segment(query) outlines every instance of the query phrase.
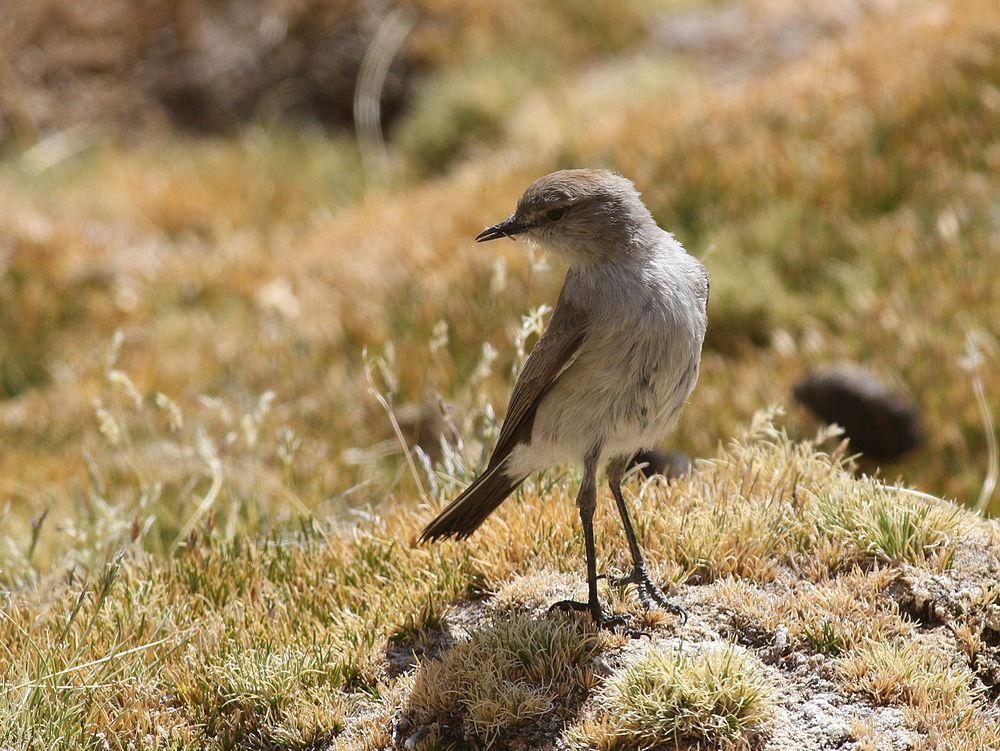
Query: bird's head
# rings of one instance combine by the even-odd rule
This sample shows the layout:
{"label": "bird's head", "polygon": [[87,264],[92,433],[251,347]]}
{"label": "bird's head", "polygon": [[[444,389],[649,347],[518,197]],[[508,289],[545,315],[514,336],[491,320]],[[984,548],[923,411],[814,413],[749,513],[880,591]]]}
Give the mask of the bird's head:
{"label": "bird's head", "polygon": [[563,257],[572,266],[582,266],[612,260],[633,251],[650,238],[656,224],[631,181],[610,171],[594,169],[577,169],[554,172],[538,179],[524,192],[511,216],[476,236],[479,242],[521,235],[550,249]]}

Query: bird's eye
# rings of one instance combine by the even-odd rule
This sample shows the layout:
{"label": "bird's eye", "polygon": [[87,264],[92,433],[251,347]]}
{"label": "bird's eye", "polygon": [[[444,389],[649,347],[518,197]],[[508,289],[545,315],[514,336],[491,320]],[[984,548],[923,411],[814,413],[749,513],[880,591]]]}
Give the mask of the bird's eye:
{"label": "bird's eye", "polygon": [[551,221],[557,221],[562,218],[565,212],[564,208],[560,207],[551,210],[547,212],[547,218]]}

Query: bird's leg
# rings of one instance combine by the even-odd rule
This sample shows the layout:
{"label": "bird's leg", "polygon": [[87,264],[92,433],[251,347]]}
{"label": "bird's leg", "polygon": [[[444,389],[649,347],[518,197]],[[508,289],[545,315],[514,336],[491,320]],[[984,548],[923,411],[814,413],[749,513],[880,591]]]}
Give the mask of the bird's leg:
{"label": "bird's leg", "polygon": [[593,519],[596,507],[596,489],[593,482],[590,481],[588,491],[579,504],[581,521],[584,533],[586,558],[588,591],[588,607],[594,622],[599,624],[604,620],[597,589],[596,550],[593,523]]}
{"label": "bird's leg", "polygon": [[589,611],[595,624],[602,626],[618,625],[619,619],[615,618],[605,619],[598,595],[597,582],[596,549],[594,535],[593,520],[596,507],[596,468],[597,452],[591,452],[585,461],[583,479],[577,498],[584,535],[587,564],[588,602],[583,603],[566,599],[553,605],[554,609]]}
{"label": "bird's leg", "polygon": [[684,609],[672,603],[652,581],[649,576],[644,561],[622,492],[621,483],[626,466],[627,459],[620,458],[611,461],[608,466],[608,474],[609,484],[621,517],[633,561],[633,570],[629,576],[611,579],[612,583],[617,585],[634,584],[641,604],[648,610],[654,603],[686,620],[687,615]]}

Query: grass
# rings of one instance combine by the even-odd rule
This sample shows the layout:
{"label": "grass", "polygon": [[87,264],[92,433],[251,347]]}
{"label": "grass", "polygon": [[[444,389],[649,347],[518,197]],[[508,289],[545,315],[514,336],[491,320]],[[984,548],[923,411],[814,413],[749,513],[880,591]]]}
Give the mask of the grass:
{"label": "grass", "polygon": [[418,668],[406,710],[406,722],[416,727],[439,726],[488,744],[509,736],[517,727],[553,714],[572,697],[582,695],[595,684],[592,660],[601,651],[602,639],[591,629],[567,621],[533,620],[522,616],[499,622],[476,632],[466,641],[448,651],[442,659],[426,662]]}
{"label": "grass", "polygon": [[[986,473],[988,447],[971,372],[965,371],[967,330],[983,355],[978,371],[988,401],[996,390],[996,307],[984,270],[993,256],[989,216],[996,190],[989,176],[995,70],[985,50],[995,27],[990,4],[961,0],[943,17],[918,13],[904,26],[876,15],[830,45],[761,76],[754,87],[736,92],[670,57],[612,58],[606,76],[578,74],[571,65],[551,71],[506,113],[499,140],[430,180],[413,177],[422,150],[394,153],[396,172],[385,184],[364,178],[352,139],[260,126],[228,139],[153,138],[130,148],[97,140],[77,155],[39,169],[37,158],[10,156],[0,167],[0,192],[11,207],[1,226],[8,248],[0,291],[6,333],[2,363],[3,491],[14,500],[10,534],[21,551],[30,542],[30,520],[50,508],[36,551],[65,543],[54,527],[71,525],[76,504],[67,488],[88,472],[82,452],[97,395],[108,408],[105,353],[117,330],[124,334],[115,368],[129,374],[147,403],[162,392],[195,421],[206,395],[233,413],[250,411],[261,393],[276,391],[274,420],[295,433],[297,494],[305,508],[322,513],[329,498],[366,481],[369,497],[413,490],[396,484],[399,453],[367,462],[393,433],[363,379],[362,347],[404,363],[389,391],[395,407],[415,407],[445,396],[467,440],[489,428],[481,407],[502,402],[509,387],[511,330],[525,311],[552,301],[560,274],[515,245],[458,253],[482,225],[506,214],[519,191],[536,174],[564,164],[605,164],[634,176],[659,219],[705,260],[713,276],[710,337],[699,391],[674,447],[704,457],[766,403],[789,404],[788,430],[805,439],[816,429],[789,399],[792,384],[812,363],[845,357],[859,359],[910,390],[930,426],[926,444],[905,461],[882,470],[935,495],[975,501]],[[163,465],[141,413],[119,415],[153,465]],[[872,35],[916,51],[911,62],[867,54]],[[262,531],[285,516],[286,501],[279,492],[261,505]],[[257,467],[263,483],[281,486],[287,469],[280,459]],[[485,56],[480,67],[488,91],[507,73]],[[579,55],[618,55],[626,39],[580,49]],[[485,340],[501,357],[477,376]],[[612,93],[634,79],[634,98],[623,104]],[[892,203],[874,201],[870,192],[894,193],[893,180],[903,187]],[[427,111],[446,124],[446,104],[427,103]],[[675,110],[671,119],[651,117],[666,99]],[[98,466],[108,454],[88,446]],[[503,156],[531,153],[530,164]],[[821,85],[835,74],[842,87]]]}
{"label": "grass", "polygon": [[[831,682],[861,748],[881,743],[880,705],[899,707],[897,728],[928,748],[997,746],[995,598],[997,527],[962,508],[978,498],[989,463],[982,411],[999,393],[995,225],[1000,16],[988,0],[957,0],[861,14],[790,57],[765,64],[723,41],[710,58],[665,48],[650,36],[665,9],[699,3],[530,3],[502,11],[475,4],[423,4],[410,41],[420,80],[388,133],[389,167],[370,175],[350,134],[269,121],[210,139],[152,130],[133,142],[75,128],[32,144],[8,143],[0,171],[0,487],[0,746],[15,748],[320,748],[457,747],[477,743],[639,748],[684,738],[707,747],[782,736],[804,711],[774,688],[809,694],[803,675]],[[411,548],[420,526],[482,466],[515,371],[541,329],[561,278],[554,261],[518,244],[468,245],[479,229],[505,215],[527,182],[550,169],[584,164],[617,168],[637,181],[656,217],[709,266],[714,290],[701,381],[671,446],[701,459],[694,477],[631,484],[627,494],[655,577],[692,612],[687,627],[662,612],[642,613],[630,593],[601,583],[602,598],[652,637],[650,650],[545,610],[552,601],[585,594],[573,472],[534,477],[469,543]],[[838,439],[790,403],[791,384],[815,362],[858,358],[913,394],[928,426],[926,443],[905,461],[865,478]],[[747,36],[768,47],[767,23],[799,33],[797,4],[744,2]],[[603,502],[596,521],[602,570],[624,574],[629,563],[615,516]],[[402,452],[390,415],[404,437],[420,435],[422,449]]]}
{"label": "grass", "polygon": [[621,749],[656,748],[687,743],[716,748],[749,748],[766,733],[773,718],[775,698],[763,665],[754,657],[745,654],[730,646],[707,645],[697,652],[652,650],[648,655],[641,657],[608,684],[600,701],[601,711],[607,719],[587,729],[588,737],[579,738],[584,748]]}
{"label": "grass", "polygon": [[947,749],[988,748],[1000,744],[1000,727],[983,718],[977,697],[982,690],[966,666],[954,664],[948,654],[935,650],[933,646],[923,648],[910,644],[867,642],[850,654],[840,659],[836,667],[845,685],[878,703],[903,705],[910,726],[928,733],[922,747]]}
{"label": "grass", "polygon": [[[969,512],[925,515],[925,534],[940,536],[954,565],[942,570],[923,549],[912,548],[898,561],[885,565],[877,551],[855,547],[842,529],[827,525],[819,502],[800,495],[787,476],[793,470],[800,487],[826,488],[824,496],[859,506],[897,504],[906,496],[855,481],[837,461],[760,423],[753,435],[721,452],[695,476],[669,484],[653,481],[636,488],[642,501],[636,513],[654,572],[674,571],[675,580],[713,582],[677,588],[693,616],[684,639],[705,654],[696,660],[666,652],[643,664],[628,637],[595,634],[586,619],[545,613],[553,599],[582,595],[582,540],[565,486],[529,487],[520,501],[506,504],[472,544],[409,547],[428,513],[402,504],[330,525],[304,519],[298,532],[262,539],[238,535],[228,544],[208,531],[191,533],[170,558],[146,552],[136,538],[98,576],[40,582],[7,595],[0,624],[1,741],[11,747],[96,748],[98,730],[117,748],[160,734],[184,747],[237,748],[252,746],[303,748],[333,741],[345,748],[377,747],[386,723],[429,748],[472,738],[513,743],[515,739],[600,738],[610,744],[672,731],[734,742],[760,731],[770,700],[757,691],[763,678],[757,660],[769,655],[779,625],[786,626],[788,650],[837,655],[841,671],[873,670],[867,684],[845,676],[844,691],[894,684],[892,669],[866,657],[870,645],[945,654],[963,681],[945,683],[938,695],[967,709],[962,731],[990,737],[989,705],[967,640],[950,642],[944,625],[930,643],[900,611],[891,583],[899,576],[922,571],[955,593],[989,585],[996,547],[981,547],[996,531]],[[747,509],[739,528],[774,529],[776,507],[787,532],[771,552],[748,555],[746,541],[729,533],[732,507]],[[603,503],[597,518],[602,567],[622,570],[626,560],[613,510]],[[666,711],[643,731],[644,692],[682,697],[700,685],[704,691],[676,718]],[[666,637],[679,627],[669,618],[643,619],[629,598],[603,587],[601,596],[638,626]],[[940,659],[907,661],[898,681],[904,693],[909,681],[934,680]],[[951,715],[942,712],[906,720],[922,736],[951,732]],[[741,647],[704,639],[703,624],[729,620]],[[693,533],[712,541],[717,571],[703,560],[677,554],[696,542]],[[983,617],[992,601],[984,595],[951,625],[956,628]],[[627,726],[611,698],[635,701]],[[920,702],[911,694],[876,696],[878,701]],[[736,504],[732,488],[747,489]]]}
{"label": "grass", "polygon": [[733,578],[723,581],[715,594],[724,609],[730,612],[736,630],[760,634],[767,640],[783,629],[785,645],[806,651],[837,656],[861,643],[870,640],[878,643],[891,642],[898,637],[911,637],[914,630],[914,623],[900,613],[897,603],[884,597],[883,593],[899,574],[894,569],[876,569],[870,573],[857,570],[816,583],[803,578],[780,582],[769,588],[756,587],[745,580]]}

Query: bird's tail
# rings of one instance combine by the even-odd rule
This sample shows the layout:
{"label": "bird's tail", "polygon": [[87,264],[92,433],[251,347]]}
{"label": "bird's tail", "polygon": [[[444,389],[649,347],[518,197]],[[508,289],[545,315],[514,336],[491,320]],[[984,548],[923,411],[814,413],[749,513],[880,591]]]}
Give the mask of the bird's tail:
{"label": "bird's tail", "polygon": [[511,479],[504,470],[505,462],[500,462],[475,480],[468,488],[445,508],[434,520],[430,522],[420,535],[419,542],[433,541],[438,539],[452,537],[462,540],[472,534],[501,503],[524,481],[525,477]]}

